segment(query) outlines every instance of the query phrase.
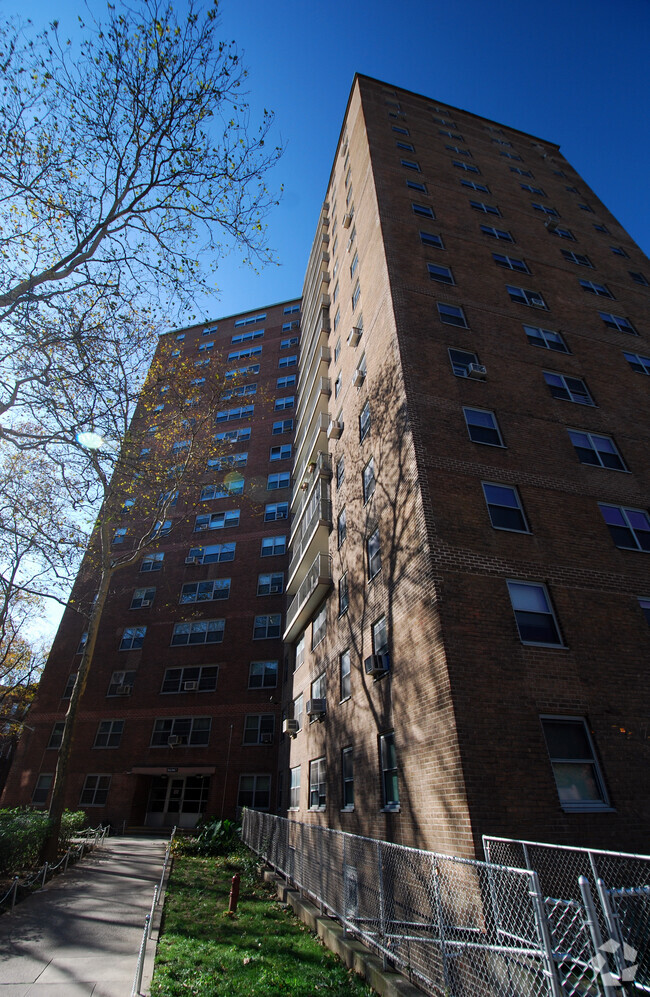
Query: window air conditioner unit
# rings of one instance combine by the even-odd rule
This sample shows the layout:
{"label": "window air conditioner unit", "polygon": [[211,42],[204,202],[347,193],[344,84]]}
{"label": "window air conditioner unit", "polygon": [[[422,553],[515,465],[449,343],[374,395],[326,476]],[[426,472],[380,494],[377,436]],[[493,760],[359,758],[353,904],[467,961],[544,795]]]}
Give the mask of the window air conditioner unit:
{"label": "window air conditioner unit", "polygon": [[545,226],[549,232],[555,232],[558,226],[557,220],[551,218],[545,222]]}
{"label": "window air conditioner unit", "polygon": [[352,347],[356,347],[360,340],[362,334],[362,330],[358,327],[353,327],[350,332],[347,340],[348,344]]}
{"label": "window air conditioner unit", "polygon": [[365,372],[361,369],[357,368],[354,373],[352,380],[353,385],[356,387],[360,387],[363,383],[365,379]]}
{"label": "window air conditioner unit", "polygon": [[173,747],[181,744],[181,736],[173,735],[168,737],[167,743],[169,747]]}
{"label": "window air conditioner unit", "polygon": [[198,683],[195,681],[187,681],[183,683],[183,687],[184,691],[196,691],[198,687]]}
{"label": "window air conditioner unit", "polygon": [[208,529],[208,524],[202,524],[195,527],[195,532],[200,531],[204,531]]}
{"label": "window air conditioner unit", "polygon": [[306,712],[312,719],[322,719],[326,713],[326,699],[312,699],[307,702]]}
{"label": "window air conditioner unit", "polygon": [[116,695],[126,696],[130,695],[132,691],[132,685],[119,685],[116,689]]}
{"label": "window air conditioner unit", "polygon": [[349,253],[350,252],[353,245],[353,241],[355,241],[351,238],[350,238],[347,244],[347,253]]}
{"label": "window air conditioner unit", "polygon": [[299,724],[297,720],[293,719],[285,719],[283,722],[283,733],[289,734],[291,737],[295,737],[299,730]]}
{"label": "window air conditioner unit", "polygon": [[201,563],[201,559],[199,557],[193,556],[189,556],[185,558],[185,564],[188,565],[193,564],[197,564]]}
{"label": "window air conditioner unit", "polygon": [[147,608],[151,606],[152,605],[152,601],[148,599],[146,599],[141,601],[141,608]]}
{"label": "window air conditioner unit", "polygon": [[374,654],[367,657],[364,662],[365,673],[376,679],[382,677],[388,673],[389,667],[389,656],[386,654]]}
{"label": "window air conditioner unit", "polygon": [[529,303],[532,307],[544,309],[546,308],[544,302],[531,299]]}
{"label": "window air conditioner unit", "polygon": [[352,220],[352,214],[348,213],[343,216],[343,221],[342,223],[344,228],[348,229],[350,227]]}
{"label": "window air conditioner unit", "polygon": [[333,420],[328,424],[327,435],[327,439],[338,439],[341,435],[342,429],[342,425],[338,420]]}
{"label": "window air conditioner unit", "polygon": [[273,743],[273,733],[269,732],[265,732],[260,734],[260,744],[265,745],[269,745]]}
{"label": "window air conditioner unit", "polygon": [[485,380],[487,375],[487,371],[485,366],[473,363],[470,363],[467,368],[467,375],[469,378]]}

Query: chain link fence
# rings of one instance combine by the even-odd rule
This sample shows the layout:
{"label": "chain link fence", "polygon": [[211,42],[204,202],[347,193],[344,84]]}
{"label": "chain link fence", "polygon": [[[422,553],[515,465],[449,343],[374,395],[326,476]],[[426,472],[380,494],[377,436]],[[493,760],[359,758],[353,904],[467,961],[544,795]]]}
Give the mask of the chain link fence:
{"label": "chain link fence", "polygon": [[[601,985],[607,997],[623,983],[628,985],[628,991],[650,993],[650,856],[484,836],[485,858],[491,862],[515,864],[537,872],[550,924],[555,958],[567,994],[599,994],[597,986]],[[598,982],[594,977],[593,964],[599,965]]]}
{"label": "chain link fence", "polygon": [[[336,917],[348,931],[383,957],[383,961],[404,973],[427,994],[444,997],[566,997],[559,982],[544,903],[537,874],[531,870],[437,854],[344,833],[317,825],[305,824],[247,809],[243,815],[242,838],[247,845],[319,906],[322,912]],[[590,997],[589,989],[575,992]]]}

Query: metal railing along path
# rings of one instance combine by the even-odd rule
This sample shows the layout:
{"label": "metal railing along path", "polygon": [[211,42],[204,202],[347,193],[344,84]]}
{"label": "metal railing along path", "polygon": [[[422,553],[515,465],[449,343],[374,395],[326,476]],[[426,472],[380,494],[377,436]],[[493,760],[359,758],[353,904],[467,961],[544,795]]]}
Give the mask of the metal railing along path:
{"label": "metal railing along path", "polygon": [[176,832],[176,826],[174,826],[167,844],[160,881],[155,886],[150,911],[145,918],[133,985],[131,991],[131,997],[139,997],[141,990],[143,973],[147,950],[147,943],[151,938],[153,927],[153,922],[156,909],[163,894],[163,890],[171,852],[172,845]]}

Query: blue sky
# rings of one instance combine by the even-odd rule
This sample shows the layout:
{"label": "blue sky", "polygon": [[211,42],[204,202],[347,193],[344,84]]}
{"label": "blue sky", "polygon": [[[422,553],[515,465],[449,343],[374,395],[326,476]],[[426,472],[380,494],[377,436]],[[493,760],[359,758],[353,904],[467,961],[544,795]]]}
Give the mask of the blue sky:
{"label": "blue sky", "polygon": [[[281,202],[268,219],[269,244],[276,249],[278,265],[257,274],[229,257],[219,269],[219,295],[204,305],[206,317],[218,317],[298,295],[353,76],[356,70],[560,143],[563,153],[646,252],[650,252],[650,72],[650,0],[413,0],[364,2],[299,0],[221,0],[222,37],[236,40],[248,67],[252,109],[267,107],[276,111],[274,138],[285,146],[285,154],[269,181],[276,189],[285,186]],[[22,0],[20,13],[41,25],[54,16],[73,31],[82,3],[60,0],[55,9],[43,0]],[[101,15],[105,4],[90,0],[92,11]],[[0,11],[8,15],[14,11],[0,0]]]}

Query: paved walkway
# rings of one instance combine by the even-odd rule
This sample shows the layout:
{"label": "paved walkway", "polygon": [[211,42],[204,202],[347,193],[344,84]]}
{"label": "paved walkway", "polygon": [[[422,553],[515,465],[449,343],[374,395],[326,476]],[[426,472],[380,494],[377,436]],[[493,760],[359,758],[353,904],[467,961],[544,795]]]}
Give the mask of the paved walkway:
{"label": "paved walkway", "polygon": [[[167,841],[124,837],[106,839],[104,844],[16,907],[13,913],[0,916],[0,997],[130,997],[146,913],[150,912],[154,887],[159,882]],[[157,934],[155,930],[148,945],[141,993],[147,993],[151,975]]]}

